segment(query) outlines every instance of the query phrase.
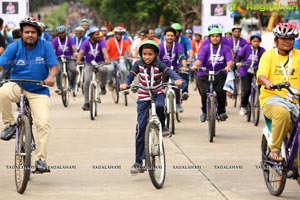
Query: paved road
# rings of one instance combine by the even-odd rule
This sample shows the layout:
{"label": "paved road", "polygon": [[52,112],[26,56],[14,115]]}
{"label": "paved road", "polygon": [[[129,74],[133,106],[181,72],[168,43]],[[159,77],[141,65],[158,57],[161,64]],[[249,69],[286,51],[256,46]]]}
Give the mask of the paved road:
{"label": "paved road", "polygon": [[[53,94],[51,115],[52,131],[50,139],[48,164],[53,168],[51,174],[33,175],[24,194],[20,195],[16,192],[14,182],[14,171],[10,169],[14,162],[14,141],[4,142],[0,140],[0,200],[20,199],[24,200],[31,199],[46,200],[50,199],[63,200],[71,199],[75,200],[122,199],[172,199],[235,200],[266,200],[279,199],[269,195],[263,180],[262,172],[259,168],[260,156],[260,145],[261,131],[263,127],[263,121],[256,127],[239,117],[237,109],[230,106],[232,102],[228,102],[229,121],[217,123],[217,136],[214,143],[208,143],[207,124],[198,122],[200,99],[197,92],[191,91],[189,102],[185,102],[182,122],[176,124],[176,135],[169,139],[164,139],[167,165],[167,178],[163,189],[157,190],[153,187],[147,173],[132,177],[129,170],[134,160],[134,132],[136,120],[136,105],[133,95],[129,101],[129,106],[125,107],[122,103],[117,105],[113,103],[110,94],[103,96],[99,111],[100,115],[93,122],[89,118],[89,113],[81,110],[83,99],[82,95],[71,100],[69,108],[64,108],[58,95]],[[299,199],[299,187],[295,181],[288,180],[285,191],[282,196],[283,199]],[[1,130],[4,125],[0,125]]]}

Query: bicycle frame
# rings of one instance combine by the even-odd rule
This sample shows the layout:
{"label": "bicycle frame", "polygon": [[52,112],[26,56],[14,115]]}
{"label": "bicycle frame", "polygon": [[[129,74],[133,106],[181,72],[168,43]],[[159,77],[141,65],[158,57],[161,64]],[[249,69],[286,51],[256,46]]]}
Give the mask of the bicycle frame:
{"label": "bicycle frame", "polygon": [[[62,55],[60,56],[62,63],[62,72],[60,73],[64,74],[68,79],[68,75],[66,67],[66,57],[65,59],[64,55]],[[66,83],[66,88],[64,88],[62,89],[68,90],[69,86],[69,80],[67,80]]]}
{"label": "bicycle frame", "polygon": [[89,90],[89,102],[91,99],[91,86],[94,85],[96,86],[96,91],[95,93],[97,97],[96,98],[96,99],[100,99],[99,98],[98,88],[97,77],[96,78],[99,66],[97,65],[92,65],[93,67],[92,79],[90,83]]}
{"label": "bicycle frame", "polygon": [[[166,106],[167,110],[166,111],[168,115],[170,111],[170,103],[169,98],[172,94],[173,98],[174,96],[173,101],[173,105],[175,114],[177,112],[176,103],[176,97],[175,92],[173,88],[173,86],[169,85],[166,88],[166,93],[165,91],[166,97]],[[171,79],[170,78],[168,82],[171,83]]]}
{"label": "bicycle frame", "polygon": [[206,106],[206,112],[209,112],[209,100],[212,96],[214,100],[213,117],[215,120],[217,116],[217,101],[216,92],[214,91],[213,84],[215,75],[216,75],[214,71],[212,70],[210,70],[208,74],[209,88],[209,92],[207,93]]}

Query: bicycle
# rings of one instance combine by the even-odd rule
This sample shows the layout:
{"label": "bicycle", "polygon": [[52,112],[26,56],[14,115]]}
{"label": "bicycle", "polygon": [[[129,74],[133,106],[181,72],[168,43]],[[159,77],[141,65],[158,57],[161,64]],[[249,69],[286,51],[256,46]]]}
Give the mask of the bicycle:
{"label": "bicycle", "polygon": [[251,114],[252,116],[252,121],[255,127],[256,126],[257,126],[259,122],[260,116],[260,112],[259,93],[259,87],[257,83],[256,82],[256,74],[257,68],[254,68],[252,67],[248,69],[248,73],[252,74],[253,75],[252,79],[251,88],[251,92],[249,98],[249,103],[246,110],[246,118],[249,123],[251,119]]}
{"label": "bicycle", "polygon": [[[277,196],[281,195],[284,189],[287,178],[291,178],[295,179],[299,178],[300,170],[299,165],[300,167],[300,128],[299,126],[300,114],[299,114],[288,137],[285,138],[282,147],[282,155],[284,159],[280,162],[276,162],[270,159],[269,156],[271,152],[267,145],[272,144],[272,121],[265,116],[266,126],[263,130],[261,145],[262,156],[261,167],[263,171],[264,179],[265,183],[270,194]],[[270,88],[280,90],[284,88],[292,95],[297,99],[300,100],[300,94],[295,94],[290,88],[290,83],[286,82],[282,84],[276,84]]]}
{"label": "bicycle", "polygon": [[25,192],[31,173],[31,154],[36,148],[35,141],[32,130],[33,120],[30,107],[29,102],[24,93],[24,83],[33,83],[44,86],[44,82],[42,81],[31,80],[15,79],[6,79],[1,81],[2,83],[11,82],[20,83],[21,92],[19,99],[20,99],[19,110],[18,108],[19,113],[16,119],[15,147],[15,178],[16,188],[18,193],[22,194]]}
{"label": "bicycle", "polygon": [[97,78],[98,69],[104,65],[102,64],[98,65],[97,63],[92,63],[93,71],[92,75],[92,79],[89,86],[89,96],[90,112],[90,116],[91,120],[94,120],[97,115],[97,106],[98,102],[99,104],[101,103],[101,99],[100,98],[98,86],[97,80],[96,76]]}
{"label": "bicycle", "polygon": [[235,79],[234,77],[234,82],[233,95],[232,93],[231,98],[233,98],[233,107],[236,107],[237,106],[238,98],[240,90],[240,78],[239,69],[235,69],[234,71]]}
{"label": "bicycle", "polygon": [[[149,116],[148,123],[146,127],[145,136],[145,153],[146,155],[145,168],[149,173],[150,179],[155,188],[159,189],[163,187],[165,181],[166,171],[165,151],[164,150],[162,131],[162,126],[158,116],[157,116],[154,96],[154,90],[155,90],[162,85],[157,85],[159,86],[152,87],[132,86],[130,87],[133,92],[136,92],[140,87],[144,90],[148,90],[150,95],[151,100],[151,104],[149,112]],[[167,86],[164,83],[163,86]]]}
{"label": "bicycle", "polygon": [[84,77],[84,64],[79,64],[81,65],[76,65],[76,73],[77,75],[75,80],[76,82],[75,87],[73,92],[73,96],[76,97],[79,90],[80,87],[82,91],[82,94],[84,94],[83,86],[84,84],[83,85],[84,81],[83,82]]}
{"label": "bicycle", "polygon": [[[114,60],[119,63],[118,64],[116,68],[114,68],[112,75],[112,96],[114,103],[118,104],[119,100],[119,94],[120,90],[119,88],[121,83],[124,79],[124,78],[119,68],[120,68],[120,65],[125,66],[125,62],[124,57],[121,56],[119,59],[120,60]],[[127,99],[128,92],[124,92],[124,102],[125,106],[128,106],[128,97]]]}
{"label": "bicycle", "polygon": [[168,85],[166,85],[165,90],[165,105],[166,125],[172,134],[175,134],[175,113],[179,113],[177,112],[176,103],[176,97],[175,92],[173,88],[177,88],[177,86],[174,86],[169,83],[171,83],[171,79],[169,77]]}
{"label": "bicycle", "polygon": [[220,118],[217,113],[217,106],[218,108],[217,99],[217,95],[214,89],[213,85],[214,81],[214,77],[220,73],[220,72],[224,72],[224,70],[220,70],[216,74],[214,70],[210,70],[207,72],[206,72],[207,70],[205,67],[203,67],[199,69],[200,71],[204,72],[208,75],[209,87],[209,91],[207,92],[206,107],[207,116],[208,126],[209,138],[209,142],[213,142],[213,138],[216,136],[215,129],[216,123],[215,125],[216,120],[220,121]]}
{"label": "bicycle", "polygon": [[69,103],[69,85],[68,74],[66,66],[66,59],[63,54],[62,56],[61,54],[60,58],[62,62],[62,70],[60,79],[61,81],[61,89],[60,87],[61,92],[61,96],[64,107],[68,107]]}

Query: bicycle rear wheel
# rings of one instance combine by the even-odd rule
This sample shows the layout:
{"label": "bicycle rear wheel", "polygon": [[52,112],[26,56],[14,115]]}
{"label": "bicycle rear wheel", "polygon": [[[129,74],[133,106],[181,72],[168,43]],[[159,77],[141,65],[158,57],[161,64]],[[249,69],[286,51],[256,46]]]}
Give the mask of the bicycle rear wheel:
{"label": "bicycle rear wheel", "polygon": [[259,95],[259,91],[257,87],[256,87],[254,91],[253,106],[252,110],[251,108],[252,112],[252,117],[253,123],[256,127],[259,123],[260,115],[260,110]]}
{"label": "bicycle rear wheel", "polygon": [[17,138],[15,156],[15,178],[16,188],[18,192],[18,193],[22,194],[26,190],[27,184],[30,178],[31,170],[31,154],[32,150],[31,147],[32,135],[31,128],[29,120],[27,116],[22,116],[18,126],[18,131],[16,138]]}
{"label": "bicycle rear wheel", "polygon": [[214,107],[214,98],[212,95],[210,98],[209,96],[208,109],[208,122],[209,138],[209,142],[213,142],[213,138],[215,135],[215,122],[216,118],[215,120]]}
{"label": "bicycle rear wheel", "polygon": [[68,78],[66,74],[62,73],[61,76],[61,94],[62,100],[64,107],[68,107],[69,101],[68,85]]}
{"label": "bicycle rear wheel", "polygon": [[169,110],[167,110],[166,118],[167,122],[166,125],[167,123],[167,127],[171,132],[173,134],[175,134],[175,116],[174,105],[175,107],[174,102],[174,98],[173,94],[170,93],[168,98]]}
{"label": "bicycle rear wheel", "polygon": [[90,116],[91,120],[94,120],[96,115],[97,115],[97,103],[96,94],[97,96],[96,91],[96,86],[95,84],[91,84],[90,87]]}
{"label": "bicycle rear wheel", "polygon": [[280,166],[278,166],[268,163],[267,160],[268,146],[266,137],[263,134],[262,139],[261,145],[262,157],[262,161],[261,163],[263,171],[264,179],[266,185],[269,191],[269,193],[275,196],[280,196],[283,191],[285,186],[287,175],[286,168],[283,162]]}
{"label": "bicycle rear wheel", "polygon": [[164,184],[166,172],[166,170],[165,153],[162,139],[159,138],[159,125],[154,122],[155,121],[150,121],[147,126],[145,134],[145,143],[146,165],[146,169],[148,170],[151,181],[154,186],[158,189],[162,188]]}
{"label": "bicycle rear wheel", "polygon": [[112,91],[112,96],[114,103],[118,104],[119,100],[119,93],[118,82],[116,78],[114,76],[112,79],[113,81],[112,87],[113,86],[111,93]]}

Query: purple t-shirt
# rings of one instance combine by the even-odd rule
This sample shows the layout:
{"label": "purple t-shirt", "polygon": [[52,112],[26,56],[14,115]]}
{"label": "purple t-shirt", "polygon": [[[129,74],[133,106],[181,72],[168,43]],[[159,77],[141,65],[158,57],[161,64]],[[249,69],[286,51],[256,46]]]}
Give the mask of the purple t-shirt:
{"label": "purple t-shirt", "polygon": [[[216,62],[214,67],[213,67],[211,58],[210,45],[207,45],[203,46],[198,56],[198,61],[199,59],[202,63],[202,66],[208,69],[206,71],[213,70],[213,68],[216,73],[221,70],[222,70],[227,66],[227,62],[232,61],[232,54],[231,50],[228,46],[224,45],[221,45],[221,47],[217,59],[216,57]],[[197,73],[197,76],[202,76],[207,74],[201,71]],[[213,54],[216,55],[218,50],[218,48],[213,48]]]}
{"label": "purple t-shirt", "polygon": [[[165,42],[161,42],[159,45],[159,56],[160,60],[166,64],[169,68],[172,64],[173,67],[173,70],[177,70],[179,69],[178,60],[180,54],[184,54],[183,49],[180,43],[176,42],[174,48],[172,47],[167,47],[166,45],[166,52],[165,49],[165,45],[164,47]],[[172,51],[173,49],[173,53]]]}
{"label": "purple t-shirt", "polygon": [[[230,43],[229,42],[226,38],[222,36],[221,39],[221,45],[226,45],[230,47]],[[207,39],[205,39],[202,46],[207,45],[211,44],[210,43],[210,41],[208,37]]]}
{"label": "purple t-shirt", "polygon": [[[72,46],[75,46],[73,38],[69,36],[67,36],[65,40],[61,40],[60,43],[62,44],[59,44],[58,37],[55,37],[52,41],[52,46],[55,52],[57,57],[61,57],[59,56],[63,55],[67,58],[65,59],[71,59],[72,55],[73,55],[73,51]],[[67,44],[66,42],[67,39]]]}
{"label": "purple t-shirt", "polygon": [[246,40],[242,38],[238,39],[240,40],[236,42],[234,39],[234,37],[232,37],[228,39],[229,44],[230,48],[234,51],[234,55],[237,56],[239,52],[242,48],[243,47],[248,44]]}
{"label": "purple t-shirt", "polygon": [[[93,44],[91,44],[89,38],[82,43],[81,48],[80,50],[84,51],[85,58],[85,62],[87,63],[91,63],[94,59],[96,63],[103,62],[104,62],[104,57],[102,51],[103,48],[106,48],[106,44],[105,41],[100,40],[97,42]],[[92,45],[92,49],[91,47]]]}
{"label": "purple t-shirt", "polygon": [[243,63],[247,63],[247,65],[244,65],[240,67],[240,76],[242,77],[247,75],[248,73],[247,71],[251,65],[252,61],[252,56],[254,53],[253,67],[256,68],[258,67],[258,65],[260,58],[265,51],[266,50],[262,47],[260,47],[256,50],[258,51],[252,51],[251,45],[249,44],[247,44],[239,51],[238,56],[240,56],[242,58],[241,62]]}

